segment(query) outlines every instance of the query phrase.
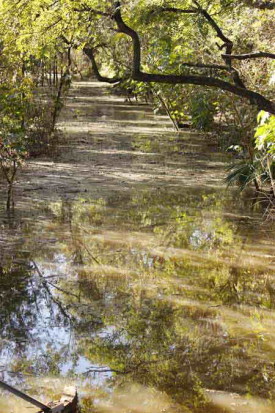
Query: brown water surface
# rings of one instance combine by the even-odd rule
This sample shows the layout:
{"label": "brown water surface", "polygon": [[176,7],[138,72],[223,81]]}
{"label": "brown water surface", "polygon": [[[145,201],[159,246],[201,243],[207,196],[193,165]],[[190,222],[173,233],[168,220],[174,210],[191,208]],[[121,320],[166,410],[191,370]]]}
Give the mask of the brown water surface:
{"label": "brown water surface", "polygon": [[[64,134],[52,158],[32,160],[20,178],[16,191],[16,210],[8,215],[4,209],[4,187],[1,192],[3,201],[0,216],[0,332],[0,362],[2,378],[46,402],[57,399],[65,385],[77,383],[84,412],[110,413],[201,412],[275,413],[275,283],[274,274],[275,261],[274,226],[264,222],[260,213],[252,210],[249,198],[222,185],[228,159],[216,151],[216,145],[209,136],[191,131],[176,133],[167,118],[153,115],[151,108],[145,105],[125,103],[122,98],[111,95],[109,87],[93,82],[74,83],[58,126]],[[0,413],[30,411],[27,405],[1,392]]]}

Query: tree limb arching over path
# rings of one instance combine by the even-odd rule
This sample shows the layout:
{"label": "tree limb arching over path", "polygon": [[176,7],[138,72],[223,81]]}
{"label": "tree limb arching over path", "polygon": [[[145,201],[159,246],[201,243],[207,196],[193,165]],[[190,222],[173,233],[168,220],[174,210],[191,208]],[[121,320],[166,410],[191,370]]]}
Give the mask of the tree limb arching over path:
{"label": "tree limb arching over path", "polygon": [[[220,27],[208,12],[201,7],[197,1],[194,2],[195,8],[186,9],[172,8],[174,7],[160,8],[150,11],[150,15],[168,12],[173,13],[190,14],[199,14],[203,16],[215,32],[217,36],[223,43],[221,46],[217,45],[220,50],[225,49],[226,53],[220,54],[225,63],[224,66],[209,65],[215,70],[225,70],[231,73],[232,82],[213,76],[194,74],[175,74],[149,73],[142,70],[141,65],[141,41],[138,32],[125,23],[122,13],[122,5],[118,0],[114,6],[114,10],[112,14],[107,13],[94,10],[89,11],[105,18],[109,17],[116,23],[117,31],[124,34],[130,38],[132,42],[133,52],[131,78],[136,81],[148,83],[158,83],[177,84],[196,85],[217,88],[231,93],[247,100],[253,105],[260,109],[275,115],[275,103],[259,93],[249,89],[247,89],[238,72],[232,65],[233,59],[242,60],[260,58],[264,58],[275,59],[275,54],[264,52],[257,52],[240,55],[232,54],[233,46],[233,42],[225,35]],[[90,59],[96,76],[99,81],[106,81],[110,83],[114,83],[121,80],[120,78],[109,79],[100,75],[99,71],[92,48],[87,45],[84,50]],[[196,63],[192,64],[188,63],[188,67],[199,67],[204,68],[202,64]],[[87,9],[82,11],[88,11]]]}

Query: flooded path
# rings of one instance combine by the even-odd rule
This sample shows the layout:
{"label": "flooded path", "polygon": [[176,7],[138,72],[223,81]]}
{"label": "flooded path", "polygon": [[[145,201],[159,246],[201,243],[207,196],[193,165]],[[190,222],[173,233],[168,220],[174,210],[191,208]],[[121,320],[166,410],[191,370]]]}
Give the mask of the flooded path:
{"label": "flooded path", "polygon": [[[167,117],[155,116],[148,106],[125,103],[122,98],[111,96],[109,87],[91,82],[74,83],[59,123],[63,135],[52,158],[32,160],[20,179],[16,191],[16,211],[8,216],[4,209],[4,192],[1,188],[0,235],[0,368],[3,379],[46,401],[58,398],[65,385],[77,383],[84,412],[110,413],[201,412],[275,413],[275,278],[274,229],[270,223],[263,223],[261,215],[250,210],[250,201],[233,190],[226,190],[223,184],[226,160],[207,135],[199,135],[191,131],[175,133]],[[29,411],[26,405],[3,393],[0,398],[0,413]]]}

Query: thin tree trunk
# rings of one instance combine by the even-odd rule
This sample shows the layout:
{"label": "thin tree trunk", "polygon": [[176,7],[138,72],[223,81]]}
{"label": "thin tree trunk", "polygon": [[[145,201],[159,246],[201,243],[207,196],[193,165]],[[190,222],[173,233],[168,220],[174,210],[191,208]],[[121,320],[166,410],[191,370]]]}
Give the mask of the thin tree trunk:
{"label": "thin tree trunk", "polygon": [[[160,94],[159,94],[155,92],[155,95],[156,97],[160,102],[164,108],[166,112],[173,124],[176,130],[179,131],[179,128],[176,121],[173,116],[169,108],[169,107],[165,101]],[[152,89],[153,91],[154,94],[154,89]]]}
{"label": "thin tree trunk", "polygon": [[270,157],[271,156],[267,155],[267,164],[268,172],[270,177],[271,187],[271,191],[274,198],[275,198],[275,180],[274,182],[271,166],[271,162]]}
{"label": "thin tree trunk", "polygon": [[13,184],[11,183],[10,185],[9,183],[7,195],[7,200],[6,207],[8,211],[14,207],[13,194]]}

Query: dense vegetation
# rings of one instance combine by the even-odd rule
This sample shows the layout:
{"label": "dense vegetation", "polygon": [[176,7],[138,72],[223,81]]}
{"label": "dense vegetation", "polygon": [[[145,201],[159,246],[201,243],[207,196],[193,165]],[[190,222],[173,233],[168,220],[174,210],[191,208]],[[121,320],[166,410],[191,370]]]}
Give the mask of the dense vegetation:
{"label": "dense vegetation", "polygon": [[164,109],[170,117],[176,128],[190,126],[215,133],[225,149],[234,153],[236,159],[230,168],[227,180],[229,184],[238,183],[242,189],[250,183],[272,203],[275,195],[274,139],[275,103],[273,99],[275,84],[275,54],[272,48],[275,30],[275,7],[273,1],[257,0],[174,1],[146,0],[121,2],[90,0],[3,0],[1,7],[1,108],[1,168],[11,191],[16,172],[27,156],[45,151],[51,142],[55,125],[62,103],[62,97],[69,84],[71,75],[78,70],[75,56],[86,56],[98,80],[107,81],[131,95],[153,101],[156,109]]}

